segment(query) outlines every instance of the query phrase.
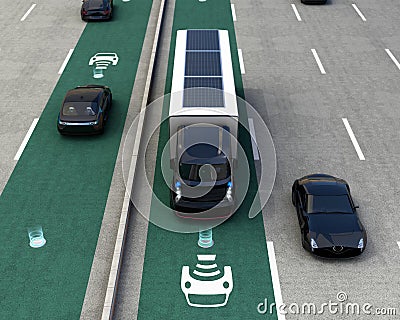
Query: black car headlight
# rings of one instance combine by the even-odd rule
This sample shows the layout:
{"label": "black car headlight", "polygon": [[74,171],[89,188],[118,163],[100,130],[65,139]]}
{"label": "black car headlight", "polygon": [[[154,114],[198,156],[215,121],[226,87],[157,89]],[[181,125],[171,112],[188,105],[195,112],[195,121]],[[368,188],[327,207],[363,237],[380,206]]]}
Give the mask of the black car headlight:
{"label": "black car headlight", "polygon": [[310,243],[312,248],[314,249],[318,248],[318,246],[316,242],[313,238],[311,238]]}

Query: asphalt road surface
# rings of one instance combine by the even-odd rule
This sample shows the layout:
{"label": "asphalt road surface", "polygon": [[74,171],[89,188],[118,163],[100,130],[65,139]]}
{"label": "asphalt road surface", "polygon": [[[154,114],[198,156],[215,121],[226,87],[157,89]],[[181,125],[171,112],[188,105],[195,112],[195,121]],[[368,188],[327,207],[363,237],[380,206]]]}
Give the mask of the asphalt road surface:
{"label": "asphalt road surface", "polygon": [[[342,303],[372,304],[370,309],[374,319],[396,319],[394,315],[378,315],[391,310],[376,310],[383,308],[396,308],[399,315],[399,265],[398,228],[400,221],[397,208],[399,188],[398,166],[400,149],[398,108],[400,99],[399,70],[385,49],[400,59],[399,29],[397,24],[400,7],[398,3],[391,1],[365,1],[354,3],[362,15],[359,15],[350,1],[333,0],[322,6],[308,6],[296,1],[268,1],[243,1],[235,3],[237,19],[236,26],[238,47],[242,48],[246,72],[243,76],[246,98],[262,115],[271,132],[276,148],[278,169],[273,193],[263,213],[267,240],[274,242],[283,300],[286,305],[312,303],[319,309],[323,303],[338,303],[337,294],[344,291],[348,298]],[[363,256],[345,261],[316,259],[301,248],[300,233],[295,211],[290,198],[292,181],[304,175],[318,172],[329,173],[345,179],[349,182],[353,196],[360,207],[359,213],[368,233],[368,244]],[[366,315],[361,312],[359,316],[338,311],[334,314],[326,310],[320,317],[334,319],[365,319]],[[343,122],[343,118],[348,120],[365,160],[356,151]],[[285,319],[316,319],[318,315],[288,314]],[[319,67],[311,49],[315,49],[325,73]],[[296,17],[293,3],[301,20]]]}
{"label": "asphalt road surface", "polygon": [[[257,110],[270,130],[276,150],[277,170],[274,188],[261,219],[250,221],[237,217],[215,230],[216,250],[223,263],[232,265],[234,276],[239,275],[229,304],[222,310],[195,310],[187,305],[179,286],[180,266],[196,261],[196,254],[205,252],[196,247],[196,235],[173,235],[150,224],[138,212],[132,211],[116,300],[114,319],[152,319],[157,315],[172,319],[200,318],[229,319],[395,319],[399,318],[400,254],[399,217],[398,213],[400,146],[399,130],[400,72],[400,35],[399,28],[400,4],[392,0],[354,2],[342,0],[328,0],[327,5],[304,5],[299,1],[266,0],[220,1],[167,1],[150,98],[152,102],[168,92],[171,79],[171,57],[177,28],[224,28],[229,29],[237,92]],[[77,318],[82,303],[81,319],[97,319],[101,314],[123,195],[125,189],[122,164],[123,141],[140,103],[151,42],[146,38],[142,51],[140,41],[130,55],[120,47],[121,54],[139,73],[125,81],[127,66],[108,74],[121,93],[117,100],[127,113],[125,122],[123,111],[114,140],[108,142],[107,174],[100,198],[89,206],[79,199],[71,217],[79,217],[82,210],[91,215],[94,223],[74,218],[64,224],[65,215],[51,215],[58,203],[39,192],[56,184],[47,171],[56,168],[59,155],[76,163],[88,157],[61,153],[71,146],[50,137],[46,123],[54,129],[49,110],[59,108],[56,102],[75,80],[89,81],[91,74],[81,68],[80,55],[85,62],[94,42],[79,15],[80,2],[43,1],[39,3],[6,0],[3,5],[8,8],[0,23],[0,81],[3,95],[0,101],[0,213],[6,226],[2,235],[4,241],[2,270],[5,307],[0,312],[7,318],[26,319],[33,313],[43,320],[65,301],[55,317]],[[295,210],[291,203],[291,187],[294,180],[307,174],[320,172],[335,175],[348,181],[368,236],[367,250],[358,258],[343,260],[318,259],[301,248],[300,233]],[[152,138],[144,156],[146,167],[141,169],[134,184],[136,200],[144,203],[149,215],[152,209],[152,196],[139,191],[145,178],[160,189],[157,157],[160,145],[165,139],[162,127]],[[43,258],[24,252],[27,241],[23,215],[30,212],[29,222],[48,213],[49,239]],[[124,26],[141,27],[135,35],[144,34],[146,24],[145,17],[132,10],[141,22],[136,24],[129,20],[128,11],[118,12],[126,20],[105,41],[118,49],[122,42],[134,45]],[[81,221],[79,237],[89,240],[80,247],[75,236],[77,257],[71,248],[55,246],[62,235],[60,230],[75,230]],[[35,127],[37,117],[42,119],[32,137],[34,141],[19,162],[25,135]],[[280,301],[279,290],[288,313],[284,317],[269,313],[269,305]],[[46,266],[59,261],[58,266],[32,277],[33,266]],[[74,52],[67,74],[60,77],[71,50],[77,47],[86,53]],[[146,125],[160,117],[161,108],[147,114],[144,137],[148,134]],[[258,240],[256,254],[245,245]],[[314,304],[316,314],[300,310]],[[29,284],[35,287],[40,297],[31,296]],[[275,256],[268,250],[266,240],[275,247]],[[232,235],[242,238],[242,243],[231,243]],[[71,258],[70,271],[64,268],[69,254]],[[255,126],[256,141],[264,139]],[[142,1],[143,12],[148,14],[150,7]],[[154,28],[154,19],[150,19],[148,31]],[[354,314],[355,303],[361,308],[359,314]],[[77,44],[86,35],[88,43]],[[81,184],[80,190],[94,187]],[[56,286],[53,291],[42,283]],[[266,312],[257,311],[261,303]],[[277,272],[269,265],[276,262]],[[44,141],[55,143],[53,148]],[[18,313],[12,311],[19,304]],[[125,4],[118,0],[117,7]]]}

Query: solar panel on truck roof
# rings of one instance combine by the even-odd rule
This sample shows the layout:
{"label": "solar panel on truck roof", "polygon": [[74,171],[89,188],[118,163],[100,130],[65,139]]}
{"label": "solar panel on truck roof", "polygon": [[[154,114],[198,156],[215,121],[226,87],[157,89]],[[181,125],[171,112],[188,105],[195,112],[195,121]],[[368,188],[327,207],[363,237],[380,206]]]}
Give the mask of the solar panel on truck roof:
{"label": "solar panel on truck roof", "polygon": [[235,87],[232,65],[228,30],[178,30],[177,32],[171,93],[169,115],[174,116],[218,115],[227,114],[230,116],[238,117]]}
{"label": "solar panel on truck roof", "polygon": [[224,98],[223,91],[209,88],[201,88],[195,87],[197,88],[189,88],[185,90],[183,97],[183,107],[190,107],[194,108],[205,107],[219,107],[224,108]]}
{"label": "solar panel on truck roof", "polygon": [[184,84],[184,88],[205,87],[218,89],[222,90],[222,78],[220,77],[185,77]]}
{"label": "solar panel on truck roof", "polygon": [[186,39],[185,62],[184,84],[183,103],[183,107],[224,107],[223,81],[222,76],[221,55],[218,30],[188,30]]}
{"label": "solar panel on truck roof", "polygon": [[218,30],[187,30],[187,41],[186,50],[220,50]]}
{"label": "solar panel on truck roof", "polygon": [[220,56],[220,51],[208,52],[210,51],[189,51],[191,52],[186,51],[185,76],[222,76]]}

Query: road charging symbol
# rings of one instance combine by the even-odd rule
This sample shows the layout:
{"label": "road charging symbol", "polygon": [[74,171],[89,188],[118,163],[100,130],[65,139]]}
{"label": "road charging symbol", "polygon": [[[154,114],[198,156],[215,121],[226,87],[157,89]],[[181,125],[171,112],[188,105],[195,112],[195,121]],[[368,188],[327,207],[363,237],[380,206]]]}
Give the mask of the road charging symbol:
{"label": "road charging symbol", "polygon": [[[221,307],[226,305],[233,288],[233,280],[231,266],[224,266],[224,271],[222,274],[215,262],[216,255],[197,255],[198,261],[196,268],[193,272],[193,274],[205,280],[200,280],[193,278],[190,274],[189,266],[182,266],[181,283],[181,288],[185,296],[188,305],[194,307],[204,307],[208,308],[213,307]],[[218,299],[218,302],[211,302],[214,298],[223,296],[223,301]],[[194,302],[193,300],[196,296],[202,298],[201,302]],[[214,280],[206,279],[208,278],[212,278]]]}
{"label": "road charging symbol", "polygon": [[41,226],[36,226],[28,229],[29,245],[33,248],[38,248],[43,247],[46,243],[46,239],[45,239],[43,234],[43,230]]}
{"label": "road charging symbol", "polygon": [[97,78],[102,78],[104,77],[103,70],[107,69],[109,65],[113,65],[114,66],[118,64],[119,58],[116,53],[97,53],[89,59],[89,66],[93,66],[93,77],[99,79]]}

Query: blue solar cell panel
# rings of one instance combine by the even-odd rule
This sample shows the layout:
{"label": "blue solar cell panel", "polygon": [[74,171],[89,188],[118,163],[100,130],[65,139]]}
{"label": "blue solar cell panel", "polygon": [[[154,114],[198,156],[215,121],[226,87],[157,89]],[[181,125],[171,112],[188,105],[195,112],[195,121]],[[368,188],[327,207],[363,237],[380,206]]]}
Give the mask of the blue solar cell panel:
{"label": "blue solar cell panel", "polygon": [[184,88],[205,87],[218,89],[222,90],[223,89],[222,84],[222,77],[200,77],[202,78],[194,77],[185,77],[184,84]]}
{"label": "blue solar cell panel", "polygon": [[218,30],[188,30],[187,33],[184,86],[185,90],[183,94],[183,107],[224,107],[224,101],[221,64],[219,40]]}
{"label": "blue solar cell panel", "polygon": [[220,52],[186,52],[185,76],[221,76],[222,74],[221,69]]}
{"label": "blue solar cell panel", "polygon": [[219,37],[218,30],[187,30],[187,45],[186,50],[220,50],[219,41]]}
{"label": "blue solar cell panel", "polygon": [[197,108],[206,107],[219,107],[224,108],[224,98],[223,91],[214,89],[206,88],[190,88],[184,90],[183,97],[183,107],[199,107]]}

